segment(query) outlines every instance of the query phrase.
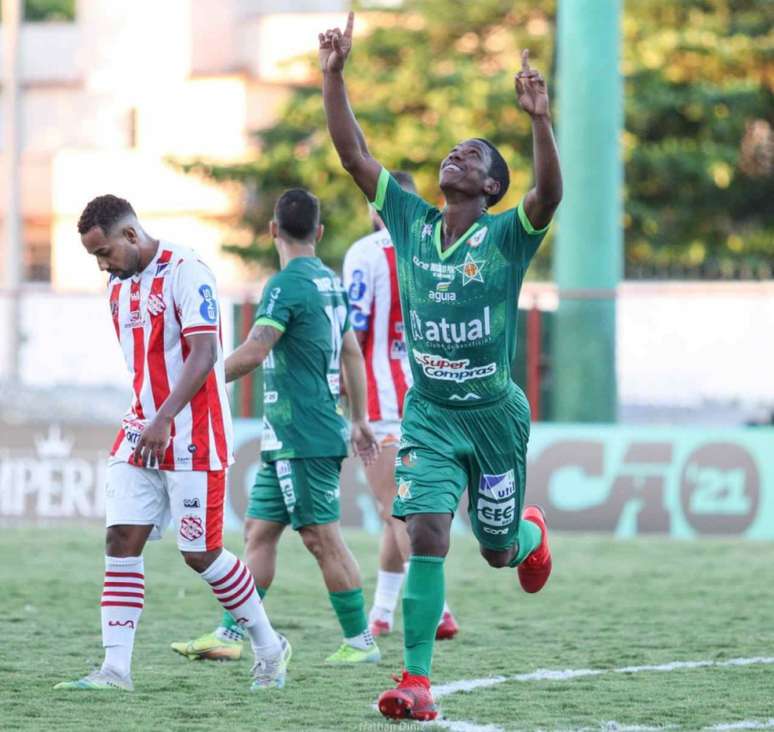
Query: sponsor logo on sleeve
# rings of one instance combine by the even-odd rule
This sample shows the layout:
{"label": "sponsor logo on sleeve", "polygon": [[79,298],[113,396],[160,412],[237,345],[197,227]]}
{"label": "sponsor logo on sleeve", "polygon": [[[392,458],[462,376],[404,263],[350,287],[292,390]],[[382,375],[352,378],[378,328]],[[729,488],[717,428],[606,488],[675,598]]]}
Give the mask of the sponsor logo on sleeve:
{"label": "sponsor logo on sleeve", "polygon": [[169,269],[170,264],[171,263],[168,261],[157,263],[155,274],[155,277],[163,276],[167,273]]}
{"label": "sponsor logo on sleeve", "polygon": [[365,296],[366,286],[364,282],[364,274],[362,270],[357,269],[352,272],[352,280],[349,289],[349,299],[354,302],[360,300]]}
{"label": "sponsor logo on sleeve", "polygon": [[402,501],[410,500],[412,498],[411,487],[411,481],[405,481],[403,480],[399,482],[397,494],[399,499]]}
{"label": "sponsor logo on sleeve", "polygon": [[270,292],[269,297],[269,301],[267,305],[265,313],[267,316],[271,316],[277,301],[281,292],[281,287],[274,287]]}
{"label": "sponsor logo on sleeve", "polygon": [[277,460],[275,463],[276,474],[278,478],[285,478],[291,475],[292,471],[292,467],[289,460]]}
{"label": "sponsor logo on sleeve", "polygon": [[183,499],[183,506],[186,508],[200,508],[200,502],[198,498],[194,497],[195,498],[187,498]]}
{"label": "sponsor logo on sleeve", "polygon": [[278,391],[266,391],[264,394],[264,404],[275,404],[278,400]]}
{"label": "sponsor logo on sleeve", "polygon": [[218,311],[216,301],[212,289],[209,285],[204,284],[199,287],[198,291],[202,299],[202,302],[199,309],[201,315],[204,320],[210,323],[216,323]]}
{"label": "sponsor logo on sleeve", "polygon": [[490,526],[501,527],[510,525],[514,521],[515,511],[515,499],[512,498],[505,502],[495,503],[479,498],[477,502],[477,514],[478,520],[482,523]]}
{"label": "sponsor logo on sleeve", "polygon": [[493,475],[483,474],[480,479],[478,492],[479,496],[496,501],[502,501],[515,495],[516,487],[515,474],[513,469],[512,469],[503,474],[495,474]]}
{"label": "sponsor logo on sleeve", "polygon": [[359,307],[353,306],[350,312],[350,319],[353,329],[361,331],[368,329],[369,319],[367,315],[365,315]]}

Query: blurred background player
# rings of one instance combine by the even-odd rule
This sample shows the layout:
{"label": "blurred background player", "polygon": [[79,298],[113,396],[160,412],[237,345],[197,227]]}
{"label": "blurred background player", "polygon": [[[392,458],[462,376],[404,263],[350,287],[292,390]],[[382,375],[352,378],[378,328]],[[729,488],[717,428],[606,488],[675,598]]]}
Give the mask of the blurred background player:
{"label": "blurred background player", "polygon": [[225,476],[232,459],[232,426],[225,384],[216,283],[210,269],[189,249],[151,238],[142,228],[129,201],[106,194],[89,202],[77,223],[84,248],[110,276],[108,291],[114,328],[132,378],[134,397],[112,449],[107,473],[105,578],[101,601],[102,635],[105,657],[101,669],[75,681],[59,683],[56,688],[132,690],[131,663],[135,634],[144,603],[144,564],[142,553],[147,539],[157,539],[172,520],[180,550],[186,563],[207,582],[225,610],[230,611],[250,637],[255,657],[253,688],[283,684],[289,645],[271,627],[253,581],[243,562],[222,547]]}
{"label": "blurred background player", "polygon": [[539,592],[552,572],[544,515],[537,506],[523,506],[526,477],[526,452],[530,426],[529,406],[523,391],[512,381],[510,369],[514,357],[518,297],[524,274],[544,235],[562,196],[562,178],[551,123],[546,84],[538,72],[530,68],[526,50],[515,83],[518,103],[531,117],[535,184],[516,208],[494,216],[486,212],[505,195],[510,181],[507,164],[494,146],[484,139],[470,139],[457,144],[440,164],[439,184],[447,204],[442,211],[403,189],[371,155],[347,98],[343,69],[352,47],[354,13],[349,14],[345,32],[335,29],[319,35],[319,57],[323,75],[323,98],[330,134],[343,166],[382,216],[395,244],[402,306],[409,325],[405,332],[415,384],[406,401],[396,478],[399,486],[392,513],[406,519],[412,552],[403,603],[405,668],[397,687],[379,696],[378,708],[385,717],[433,720],[438,714],[429,685],[435,631],[444,603],[444,560],[449,548],[451,520],[463,493],[468,492],[471,527],[486,561],[493,567],[515,567],[524,591]]}
{"label": "blurred background player", "polygon": [[[274,577],[279,538],[288,524],[298,531],[305,546],[317,560],[345,639],[338,650],[326,659],[329,664],[347,664],[380,661],[380,652],[368,627],[358,564],[343,540],[340,525],[339,480],[342,461],[348,454],[347,439],[350,429],[339,408],[340,378],[343,374],[351,411],[351,443],[366,463],[374,459],[379,449],[366,418],[366,380],[362,354],[350,327],[346,294],[339,278],[315,256],[315,245],[323,236],[318,199],[303,189],[286,191],[277,202],[270,230],[279,254],[281,270],[266,283],[255,323],[246,341],[227,358],[226,381],[242,378],[263,363],[264,415],[261,455],[263,461],[250,495],[245,524],[245,559],[263,597]],[[243,633],[233,613],[225,612],[217,630],[190,642],[171,644],[174,651],[192,658],[239,659]]]}
{"label": "blurred background player", "polygon": [[[401,433],[400,426],[405,395],[412,382],[404,338],[404,326],[399,297],[395,252],[390,236],[381,218],[372,207],[368,207],[374,231],[352,244],[345,257],[343,268],[344,285],[348,293],[352,328],[360,344],[365,360],[368,390],[368,416],[381,449],[379,457],[366,470],[367,479],[377,501],[383,524],[379,557],[379,567],[373,604],[369,613],[369,622],[372,634],[378,636],[392,631],[395,609],[403,581],[410,550],[405,522],[392,516],[392,505],[397,489],[394,478],[395,462]],[[436,639],[452,639],[459,629],[456,621],[446,603],[436,633]],[[391,173],[405,191],[416,192],[412,175],[397,170]]]}

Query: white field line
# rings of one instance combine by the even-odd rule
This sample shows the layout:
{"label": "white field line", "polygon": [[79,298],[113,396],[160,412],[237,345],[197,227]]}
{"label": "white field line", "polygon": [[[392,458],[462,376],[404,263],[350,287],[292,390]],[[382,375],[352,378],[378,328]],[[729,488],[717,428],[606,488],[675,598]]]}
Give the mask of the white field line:
{"label": "white field line", "polygon": [[[731,659],[723,661],[704,660],[694,661],[675,661],[662,664],[631,666],[608,669],[575,669],[553,670],[540,669],[533,672],[509,676],[498,676],[475,679],[464,679],[433,687],[433,695],[436,699],[456,693],[469,693],[478,689],[491,687],[510,681],[522,682],[539,681],[567,681],[572,679],[616,673],[627,674],[650,672],[667,672],[705,668],[741,667],[755,665],[774,665],[774,657],[749,657]],[[577,729],[572,732],[658,732],[681,729],[680,725],[657,726],[635,725],[622,725],[612,720],[598,726]],[[428,723],[454,732],[503,732],[503,728],[489,724],[484,725],[462,720],[457,721],[442,718]],[[774,718],[766,720],[747,720],[731,723],[720,723],[702,728],[708,732],[732,732],[736,730],[761,729],[774,729]]]}
{"label": "white field line", "polygon": [[466,693],[480,688],[484,688],[510,681],[522,682],[539,681],[565,681],[583,677],[596,676],[614,673],[629,674],[648,672],[667,672],[700,668],[716,668],[757,665],[774,665],[774,657],[752,657],[750,658],[737,658],[724,661],[701,660],[697,661],[676,661],[664,664],[633,666],[608,669],[579,669],[549,670],[541,669],[528,673],[509,676],[499,676],[475,679],[461,680],[439,685],[433,688],[433,694],[436,699],[460,692]]}

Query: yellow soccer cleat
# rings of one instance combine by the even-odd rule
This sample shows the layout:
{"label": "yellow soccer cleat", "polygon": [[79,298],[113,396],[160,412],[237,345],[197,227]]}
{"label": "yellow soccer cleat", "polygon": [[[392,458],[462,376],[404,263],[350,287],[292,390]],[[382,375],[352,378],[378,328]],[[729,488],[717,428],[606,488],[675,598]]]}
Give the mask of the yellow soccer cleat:
{"label": "yellow soccer cleat", "polygon": [[345,642],[341,645],[337,651],[326,659],[326,663],[334,665],[348,665],[366,663],[378,663],[381,659],[381,653],[375,642],[365,650],[358,649]]}
{"label": "yellow soccer cleat", "polygon": [[243,642],[221,639],[214,631],[189,642],[175,642],[171,644],[172,650],[192,660],[202,660],[235,661],[241,659]]}

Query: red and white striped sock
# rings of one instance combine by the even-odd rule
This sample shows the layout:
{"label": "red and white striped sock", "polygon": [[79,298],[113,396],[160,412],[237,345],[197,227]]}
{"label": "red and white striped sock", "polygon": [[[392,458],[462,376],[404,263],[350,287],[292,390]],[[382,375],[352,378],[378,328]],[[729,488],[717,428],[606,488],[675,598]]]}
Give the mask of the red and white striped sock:
{"label": "red and white striped sock", "polygon": [[121,676],[129,676],[131,668],[131,661],[136,629],[144,604],[144,562],[142,556],[121,558],[105,556],[105,576],[101,601],[102,635],[105,657],[103,664],[103,670],[108,668]]}
{"label": "red and white striped sock", "polygon": [[200,575],[211,587],[215,595],[225,610],[229,612],[238,624],[244,627],[251,639],[253,649],[259,655],[266,655],[277,651],[280,646],[276,633],[272,627],[256,589],[252,575],[244,563],[229,551],[224,549],[215,561]]}

